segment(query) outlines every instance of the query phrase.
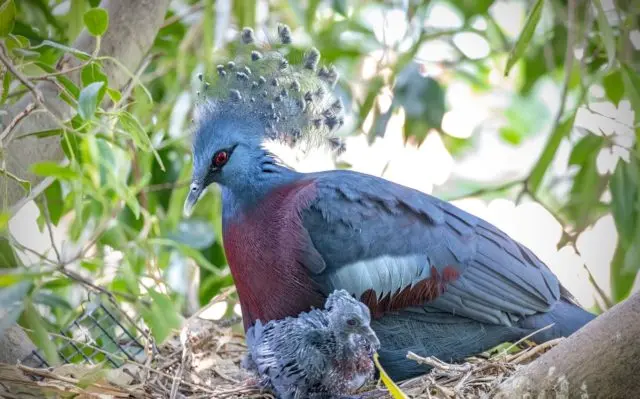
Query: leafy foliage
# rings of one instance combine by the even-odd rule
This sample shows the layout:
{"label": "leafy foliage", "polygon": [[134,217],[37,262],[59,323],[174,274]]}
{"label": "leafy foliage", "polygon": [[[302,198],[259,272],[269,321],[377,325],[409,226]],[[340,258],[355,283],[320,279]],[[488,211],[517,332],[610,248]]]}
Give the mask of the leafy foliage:
{"label": "leafy foliage", "polygon": [[[640,221],[638,121],[632,126],[635,136],[631,147],[595,128],[579,131],[574,127],[577,116],[595,102],[630,103],[633,110],[640,110],[640,79],[637,74],[637,53],[627,39],[638,23],[630,2],[623,2],[619,22],[612,23],[601,3],[578,2],[567,30],[567,4],[576,3],[553,0],[531,2],[521,32],[512,38],[494,17],[494,0],[455,0],[441,2],[462,20],[457,28],[435,28],[426,24],[436,2],[382,2],[315,0],[304,2],[269,2],[268,13],[258,12],[258,1],[235,2],[228,13],[211,0],[183,2],[169,13],[140,71],[126,71],[132,82],[120,88],[104,73],[103,65],[118,61],[73,49],[70,45],[83,27],[96,37],[97,46],[114,18],[93,2],[71,0],[63,13],[49,5],[62,2],[37,2],[40,7],[0,0],[0,34],[6,54],[19,73],[30,82],[48,81],[60,88],[60,96],[77,112],[55,129],[32,133],[31,138],[58,137],[68,160],[62,164],[46,161],[32,164],[31,171],[54,182],[34,198],[41,212],[38,229],[45,234],[63,229],[70,250],[32,251],[6,231],[0,240],[0,303],[17,303],[0,322],[0,330],[17,319],[53,361],[56,357],[45,332],[58,330],[67,320],[68,309],[77,307],[76,287],[95,283],[130,305],[144,318],[159,342],[181,325],[182,315],[190,315],[232,282],[221,241],[220,198],[214,186],[204,197],[190,220],[181,216],[191,170],[188,136],[197,72],[211,72],[216,63],[233,55],[235,43],[227,42],[230,26],[256,25],[267,32],[278,22],[289,23],[295,34],[318,46],[324,62],[336,64],[342,75],[337,89],[355,118],[345,133],[366,134],[371,143],[385,134],[391,116],[402,112],[404,140],[420,143],[431,133],[439,135],[452,156],[463,157],[474,150],[478,137],[461,138],[444,132],[443,122],[450,106],[447,97],[451,84],[466,81],[476,95],[495,92],[493,72],[510,75],[498,136],[514,147],[549,130],[546,143],[527,177],[493,189],[474,183],[464,187],[477,195],[498,194],[549,201],[548,209],[564,223],[565,233],[560,245],[575,244],[579,235],[605,214],[613,214],[619,236],[618,247],[611,266],[612,297],[604,302],[617,303],[628,296],[640,267]],[[569,192],[561,196],[552,190],[550,168],[564,143],[571,142]],[[13,105],[31,88],[5,67],[0,72],[0,108]],[[564,88],[562,112],[543,104],[532,94],[543,81]],[[406,28],[401,38],[387,39],[367,17],[373,15],[393,15]],[[629,158],[618,162],[613,173],[598,171],[599,154],[623,146]],[[490,48],[483,56],[470,56],[456,43],[460,34],[472,34]],[[454,57],[425,61],[425,45],[446,46]],[[584,44],[584,57],[568,63],[566,44]],[[56,69],[60,56],[75,58],[81,65],[71,72]],[[10,207],[4,206],[0,219],[0,231],[6,230]],[[591,94],[593,88],[602,88],[602,98]],[[1,148],[7,148],[7,138],[22,139],[3,135]],[[365,74],[365,63],[374,66]],[[6,179],[19,179],[4,172]]]}

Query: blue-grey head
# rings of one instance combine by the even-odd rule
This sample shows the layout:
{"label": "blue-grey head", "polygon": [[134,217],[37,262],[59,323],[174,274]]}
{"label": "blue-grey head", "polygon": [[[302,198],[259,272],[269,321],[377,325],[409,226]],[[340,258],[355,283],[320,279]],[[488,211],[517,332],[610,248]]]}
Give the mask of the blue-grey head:
{"label": "blue-grey head", "polygon": [[[271,173],[277,162],[265,148],[265,142],[275,140],[307,149],[326,145],[335,150],[341,150],[341,143],[332,135],[343,124],[342,103],[333,95],[333,88],[338,78],[335,68],[317,67],[320,55],[316,49],[309,50],[299,65],[291,64],[279,50],[258,51],[252,30],[246,27],[241,33],[240,55],[234,60],[217,66],[217,75],[211,83],[203,81],[199,104],[196,111],[193,145],[193,173],[190,191],[184,206],[185,213],[189,214],[204,190],[214,182],[238,192],[249,190],[256,184],[262,172]],[[280,24],[278,31],[281,44],[286,46],[292,41],[289,27]]]}
{"label": "blue-grey head", "polygon": [[328,312],[327,317],[328,317],[331,329],[337,333],[340,342],[349,343],[352,350],[357,350],[356,346],[365,345],[370,346],[373,351],[377,350],[380,345],[379,340],[370,325],[371,319],[370,312],[367,306],[353,297],[345,290],[336,290],[328,296],[325,304],[325,308]]}

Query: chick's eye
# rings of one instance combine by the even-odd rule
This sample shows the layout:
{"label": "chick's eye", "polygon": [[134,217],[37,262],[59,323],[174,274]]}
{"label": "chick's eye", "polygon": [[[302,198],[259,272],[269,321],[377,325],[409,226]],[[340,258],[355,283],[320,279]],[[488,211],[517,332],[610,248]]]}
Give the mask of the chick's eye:
{"label": "chick's eye", "polygon": [[221,150],[216,153],[213,158],[213,166],[218,168],[222,166],[228,161],[229,155],[227,151],[223,150]]}
{"label": "chick's eye", "polygon": [[357,320],[353,318],[351,318],[347,320],[347,325],[352,326],[356,326],[357,324]]}

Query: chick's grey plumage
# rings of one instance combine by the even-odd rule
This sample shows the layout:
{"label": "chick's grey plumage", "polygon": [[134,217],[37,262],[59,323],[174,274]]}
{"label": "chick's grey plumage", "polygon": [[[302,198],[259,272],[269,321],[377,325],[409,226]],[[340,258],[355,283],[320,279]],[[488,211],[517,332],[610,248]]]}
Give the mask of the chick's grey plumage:
{"label": "chick's grey plumage", "polygon": [[343,397],[353,393],[372,377],[374,373],[372,354],[379,346],[379,341],[370,326],[370,314],[367,307],[355,299],[346,290],[335,290],[327,299],[324,310],[315,309],[301,314],[297,318],[289,317],[264,324],[258,320],[247,332],[246,337],[249,351],[243,363],[244,367],[258,374],[263,385],[272,390],[281,398],[326,398]]}

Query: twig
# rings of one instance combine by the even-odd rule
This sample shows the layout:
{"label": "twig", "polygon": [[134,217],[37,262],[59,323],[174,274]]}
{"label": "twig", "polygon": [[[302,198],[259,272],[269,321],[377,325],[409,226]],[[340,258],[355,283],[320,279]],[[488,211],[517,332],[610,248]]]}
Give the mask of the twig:
{"label": "twig", "polygon": [[144,191],[149,192],[153,192],[171,189],[179,188],[188,186],[191,183],[188,181],[183,181],[179,182],[177,181],[175,182],[161,183],[153,185],[151,185],[145,188]]}
{"label": "twig", "polygon": [[406,357],[408,359],[416,361],[417,363],[427,365],[446,372],[463,373],[469,372],[472,368],[472,365],[468,364],[457,365],[455,364],[448,364],[443,362],[435,357],[431,356],[425,358],[418,355],[410,351],[409,351]]}
{"label": "twig", "polygon": [[560,336],[559,338],[553,339],[545,342],[519,354],[518,356],[510,360],[511,363],[520,364],[530,359],[539,353],[547,349],[555,346],[566,338]]}
{"label": "twig", "polygon": [[[16,367],[22,371],[34,375],[54,379],[71,384],[77,387],[81,381],[75,378],[66,377],[44,369],[34,368],[19,364]],[[119,387],[101,384],[94,382],[87,385],[106,391],[109,391],[109,394],[119,397],[128,397],[134,393],[133,391]]]}
{"label": "twig", "polygon": [[511,345],[499,354],[493,357],[497,359],[502,356],[506,356],[508,351],[515,347],[526,340],[538,333],[546,330],[552,328],[555,324],[556,323],[552,323],[535,331],[523,337]]}
{"label": "twig", "polygon": [[177,14],[169,18],[167,18],[161,26],[161,29],[171,25],[195,13],[204,9],[204,5],[201,1],[200,3],[194,5],[188,10],[185,13],[181,14]]}
{"label": "twig", "polygon": [[476,197],[505,190],[519,185],[524,184],[525,180],[516,180],[499,185],[494,187],[490,187],[482,188],[466,193],[460,195],[447,198],[447,201],[454,201],[467,198]]}
{"label": "twig", "polygon": [[81,64],[58,71],[37,76],[31,77],[28,79],[33,80],[50,80],[50,78],[58,76],[65,75],[70,73],[81,69],[93,62],[93,58],[88,60],[81,63]]}
{"label": "twig", "polygon": [[[89,348],[124,362],[130,364],[146,369],[151,372],[169,379],[174,377],[170,374],[166,373],[145,365],[129,359],[126,357],[111,353],[100,348],[94,345],[88,344],[63,335],[50,332],[47,332],[48,335],[54,337],[64,340],[68,342],[73,342]],[[195,383],[191,383],[187,381],[183,381],[183,384],[202,391],[212,394],[216,394],[217,392],[211,389],[206,386]],[[33,332],[30,328],[20,326],[24,331]]]}
{"label": "twig", "polygon": [[9,136],[9,135],[18,124],[35,110],[37,109],[37,104],[32,102],[27,105],[22,111],[15,115],[15,116],[3,130],[0,134],[0,145],[2,145],[5,138]]}
{"label": "twig", "polygon": [[[31,192],[26,196],[21,199],[12,206],[9,213],[13,216],[26,204],[34,199],[42,193],[48,187],[52,184],[55,179],[54,177],[48,176],[39,183],[34,187],[32,187]],[[62,166],[66,166],[69,160],[64,160]]]}
{"label": "twig", "polygon": [[566,106],[573,66],[574,56],[575,30],[575,22],[576,0],[568,0],[567,35],[567,46],[565,54],[564,73],[564,79],[560,106],[554,122],[552,131],[555,131],[561,122]]}
{"label": "twig", "polygon": [[15,67],[12,63],[8,56],[6,52],[6,48],[3,42],[0,42],[0,60],[13,75],[19,80],[33,93],[35,100],[38,106],[43,106],[44,100],[42,94],[30,80],[19,71]]}
{"label": "twig", "polygon": [[58,260],[58,265],[62,265],[62,258],[58,249],[55,243],[53,230],[52,223],[50,215],[48,206],[48,202],[46,196],[43,196],[41,201],[42,203],[42,207],[47,228],[52,247],[56,256],[57,262]]}
{"label": "twig", "polygon": [[587,272],[589,281],[592,285],[604,303],[604,309],[605,311],[611,308],[613,304],[610,299],[604,291],[599,285],[596,281],[588,266],[583,262],[583,266]]}

